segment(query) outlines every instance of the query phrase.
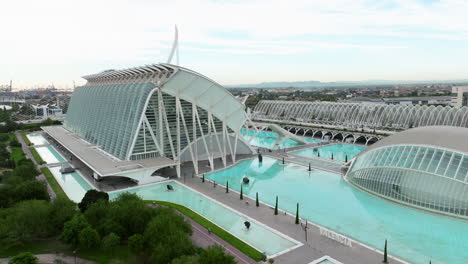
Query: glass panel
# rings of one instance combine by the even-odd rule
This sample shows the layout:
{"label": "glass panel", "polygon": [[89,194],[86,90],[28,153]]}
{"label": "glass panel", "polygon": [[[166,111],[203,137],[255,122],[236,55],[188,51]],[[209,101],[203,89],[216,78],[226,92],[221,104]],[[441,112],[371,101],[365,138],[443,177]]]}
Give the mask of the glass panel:
{"label": "glass panel", "polygon": [[431,148],[428,148],[425,157],[423,159],[419,168],[419,170],[424,171],[426,171],[429,164],[432,159],[433,155],[435,154],[435,150]]}
{"label": "glass panel", "polygon": [[446,177],[454,178],[463,156],[460,154],[456,153],[453,157],[451,162],[446,171],[445,174]]}
{"label": "glass panel", "polygon": [[409,168],[413,162],[417,153],[419,148],[414,146],[409,151],[406,161],[404,165],[405,168]]}
{"label": "glass panel", "polygon": [[397,164],[398,167],[403,167],[403,166],[405,163],[409,153],[409,151],[411,148],[411,146],[405,146],[403,150],[400,158]]}
{"label": "glass panel", "polygon": [[466,175],[468,171],[468,156],[464,156],[459,169],[457,173],[455,178],[462,181],[464,180]]}
{"label": "glass panel", "polygon": [[424,147],[420,147],[415,159],[412,165],[411,166],[412,169],[416,169],[420,166],[421,162],[425,155],[427,150],[428,149]]}
{"label": "glass panel", "polygon": [[445,171],[446,170],[449,163],[452,157],[453,154],[454,153],[446,151],[448,152],[445,152],[443,158],[442,156],[441,162],[440,162],[438,167],[436,173],[440,175],[444,175]]}
{"label": "glass panel", "polygon": [[427,169],[428,172],[435,173],[435,171],[437,167],[441,160],[442,156],[444,152],[443,150],[434,150],[436,151],[433,156],[432,160],[431,160],[429,165]]}

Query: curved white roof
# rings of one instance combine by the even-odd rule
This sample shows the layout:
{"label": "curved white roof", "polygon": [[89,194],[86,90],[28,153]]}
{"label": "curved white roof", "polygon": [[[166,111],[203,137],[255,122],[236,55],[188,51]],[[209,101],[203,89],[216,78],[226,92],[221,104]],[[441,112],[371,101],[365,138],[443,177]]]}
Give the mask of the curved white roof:
{"label": "curved white roof", "polygon": [[229,92],[221,85],[203,75],[183,67],[170,64],[153,64],[139,67],[117,70],[109,70],[96,74],[88,75],[82,77],[88,81],[88,85],[93,85],[99,82],[114,82],[124,81],[132,78],[133,82],[152,82],[164,92],[173,96],[178,96],[182,99],[195,104],[204,109],[210,112],[219,119],[226,122],[227,126],[233,130],[238,131],[246,121],[246,116],[243,105]]}
{"label": "curved white roof", "polygon": [[468,154],[468,128],[449,126],[429,126],[425,127],[420,127],[406,130],[385,138],[372,145],[365,150],[360,155],[371,150],[385,146],[396,145],[425,145],[437,147],[454,150]]}

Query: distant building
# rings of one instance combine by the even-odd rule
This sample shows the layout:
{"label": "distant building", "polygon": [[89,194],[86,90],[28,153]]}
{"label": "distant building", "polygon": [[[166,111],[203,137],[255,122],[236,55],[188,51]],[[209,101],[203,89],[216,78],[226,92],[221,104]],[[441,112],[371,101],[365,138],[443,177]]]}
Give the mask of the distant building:
{"label": "distant building", "polygon": [[452,88],[452,96],[451,105],[454,106],[458,107],[467,106],[468,104],[468,86],[455,86],[453,87]]}

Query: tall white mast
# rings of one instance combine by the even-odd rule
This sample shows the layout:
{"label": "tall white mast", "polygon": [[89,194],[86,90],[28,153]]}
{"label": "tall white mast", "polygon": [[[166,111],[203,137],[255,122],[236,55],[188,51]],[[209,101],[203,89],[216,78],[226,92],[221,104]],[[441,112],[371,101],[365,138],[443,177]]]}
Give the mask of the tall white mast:
{"label": "tall white mast", "polygon": [[169,56],[167,62],[167,63],[171,63],[172,59],[174,55],[175,52],[176,54],[176,65],[179,65],[179,59],[178,42],[178,29],[176,24],[175,27],[175,33],[173,45]]}

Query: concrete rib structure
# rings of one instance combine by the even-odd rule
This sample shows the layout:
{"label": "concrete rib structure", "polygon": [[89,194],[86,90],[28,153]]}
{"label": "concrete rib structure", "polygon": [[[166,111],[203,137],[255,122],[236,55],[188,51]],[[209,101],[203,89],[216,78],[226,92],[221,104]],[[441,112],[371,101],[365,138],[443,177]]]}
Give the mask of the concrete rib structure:
{"label": "concrete rib structure", "polygon": [[[175,165],[180,177],[180,163],[191,160],[196,171],[198,171],[198,161],[208,160],[213,167],[213,160],[219,158],[225,163],[228,158],[234,161],[237,154],[250,154],[254,151],[242,138],[239,133],[247,118],[243,105],[223,87],[207,77],[188,69],[170,64],[153,64],[140,67],[118,70],[110,70],[82,77],[88,81],[86,85],[76,88],[69,106],[67,117],[62,128],[43,128],[47,133],[94,170],[96,178],[108,176],[121,176],[133,178],[141,183],[150,182],[152,174],[159,168]],[[87,159],[86,156],[94,156],[94,159]],[[132,171],[131,175],[125,171]]]}
{"label": "concrete rib structure", "polygon": [[374,103],[355,103],[333,102],[310,102],[278,101],[262,100],[256,106],[252,114],[252,119],[265,121],[269,120],[276,121],[295,121],[303,123],[322,124],[350,128],[369,127],[379,129],[406,129],[414,127],[439,125],[443,125],[463,127],[468,127],[468,107],[462,107],[415,105],[389,105]]}

